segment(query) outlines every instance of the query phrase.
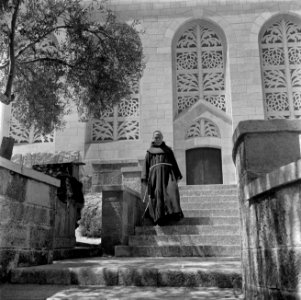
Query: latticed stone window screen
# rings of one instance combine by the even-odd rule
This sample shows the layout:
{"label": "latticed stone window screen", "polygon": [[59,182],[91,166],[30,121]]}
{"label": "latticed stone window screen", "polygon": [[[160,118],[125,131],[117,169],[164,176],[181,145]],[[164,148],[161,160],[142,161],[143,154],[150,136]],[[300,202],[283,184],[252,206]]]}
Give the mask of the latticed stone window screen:
{"label": "latticed stone window screen", "polygon": [[176,41],[174,50],[176,71],[175,78],[176,83],[177,113],[183,112],[199,100],[208,102],[219,109],[226,112],[225,85],[225,44],[219,33],[208,21],[191,22],[183,31],[180,36]]}
{"label": "latticed stone window screen", "polygon": [[117,105],[113,107],[109,107],[101,113],[100,119],[92,119],[92,142],[103,142],[107,141],[128,140],[135,140],[139,139],[139,117],[140,113],[139,112],[140,108],[139,103],[139,85],[138,81],[134,81],[132,87],[132,95],[130,99],[124,99]]}
{"label": "latticed stone window screen", "polygon": [[47,135],[41,134],[41,132],[33,126],[32,125],[30,129],[27,129],[19,123],[14,114],[14,104],[12,104],[11,109],[10,125],[9,136],[15,139],[15,143],[21,144],[40,143],[45,143],[54,142],[54,132],[51,132],[53,133]]}
{"label": "latticed stone window screen", "polygon": [[259,39],[261,52],[261,63],[263,83],[264,98],[265,114],[267,119],[293,119],[301,117],[301,20],[287,16],[281,16],[269,24],[263,29]]}
{"label": "latticed stone window screen", "polygon": [[197,120],[196,120],[188,129],[186,133],[186,139],[198,137],[216,137],[220,138],[220,133],[218,127],[211,121],[205,118],[201,118]]}

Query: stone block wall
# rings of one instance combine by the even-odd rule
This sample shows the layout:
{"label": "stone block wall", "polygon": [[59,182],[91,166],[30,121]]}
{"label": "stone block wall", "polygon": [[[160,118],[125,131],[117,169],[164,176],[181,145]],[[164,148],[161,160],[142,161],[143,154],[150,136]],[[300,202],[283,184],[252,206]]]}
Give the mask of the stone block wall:
{"label": "stone block wall", "polygon": [[55,221],[55,206],[57,189],[60,185],[60,181],[51,177],[15,164],[3,158],[0,158],[0,221],[0,265],[5,276],[9,270],[17,266],[26,266],[51,263],[53,254],[54,229]]}

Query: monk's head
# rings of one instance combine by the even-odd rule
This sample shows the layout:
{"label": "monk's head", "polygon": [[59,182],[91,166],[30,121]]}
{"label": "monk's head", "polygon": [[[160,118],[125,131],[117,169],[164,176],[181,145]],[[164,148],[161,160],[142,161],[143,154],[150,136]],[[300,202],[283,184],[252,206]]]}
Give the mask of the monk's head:
{"label": "monk's head", "polygon": [[161,131],[159,130],[157,130],[153,132],[153,141],[155,145],[160,146],[162,144],[163,140],[163,135]]}

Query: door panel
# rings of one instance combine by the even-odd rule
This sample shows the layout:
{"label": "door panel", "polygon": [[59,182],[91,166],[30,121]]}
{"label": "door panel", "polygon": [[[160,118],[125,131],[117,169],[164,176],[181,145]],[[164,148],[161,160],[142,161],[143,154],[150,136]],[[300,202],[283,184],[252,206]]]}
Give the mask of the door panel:
{"label": "door panel", "polygon": [[194,149],[190,149],[186,151],[186,167],[187,181],[187,185],[195,185],[218,184],[223,184],[222,174],[221,151],[220,149],[212,148],[196,148]]}

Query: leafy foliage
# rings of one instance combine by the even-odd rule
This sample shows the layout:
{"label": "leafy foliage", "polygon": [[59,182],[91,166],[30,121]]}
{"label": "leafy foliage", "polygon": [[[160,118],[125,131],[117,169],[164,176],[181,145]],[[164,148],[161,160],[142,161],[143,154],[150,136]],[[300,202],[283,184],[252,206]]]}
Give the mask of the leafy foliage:
{"label": "leafy foliage", "polygon": [[85,204],[81,212],[81,218],[79,222],[80,227],[81,229],[81,233],[83,236],[96,238],[101,237],[102,223],[102,197],[98,194],[86,194],[85,197]]}
{"label": "leafy foliage", "polygon": [[138,32],[135,28],[136,22],[130,25],[119,22],[111,11],[106,8],[104,0],[95,0],[84,7],[81,0],[8,0],[0,3],[0,60],[1,94],[0,101],[8,104],[13,101],[17,102],[15,115],[20,122],[27,127],[34,125],[47,134],[56,127],[62,127],[62,116],[67,113],[70,101],[74,101],[83,118],[95,116],[108,105],[115,104],[123,98],[128,97],[131,92],[131,81],[136,78],[140,78],[144,67],[142,47]]}

